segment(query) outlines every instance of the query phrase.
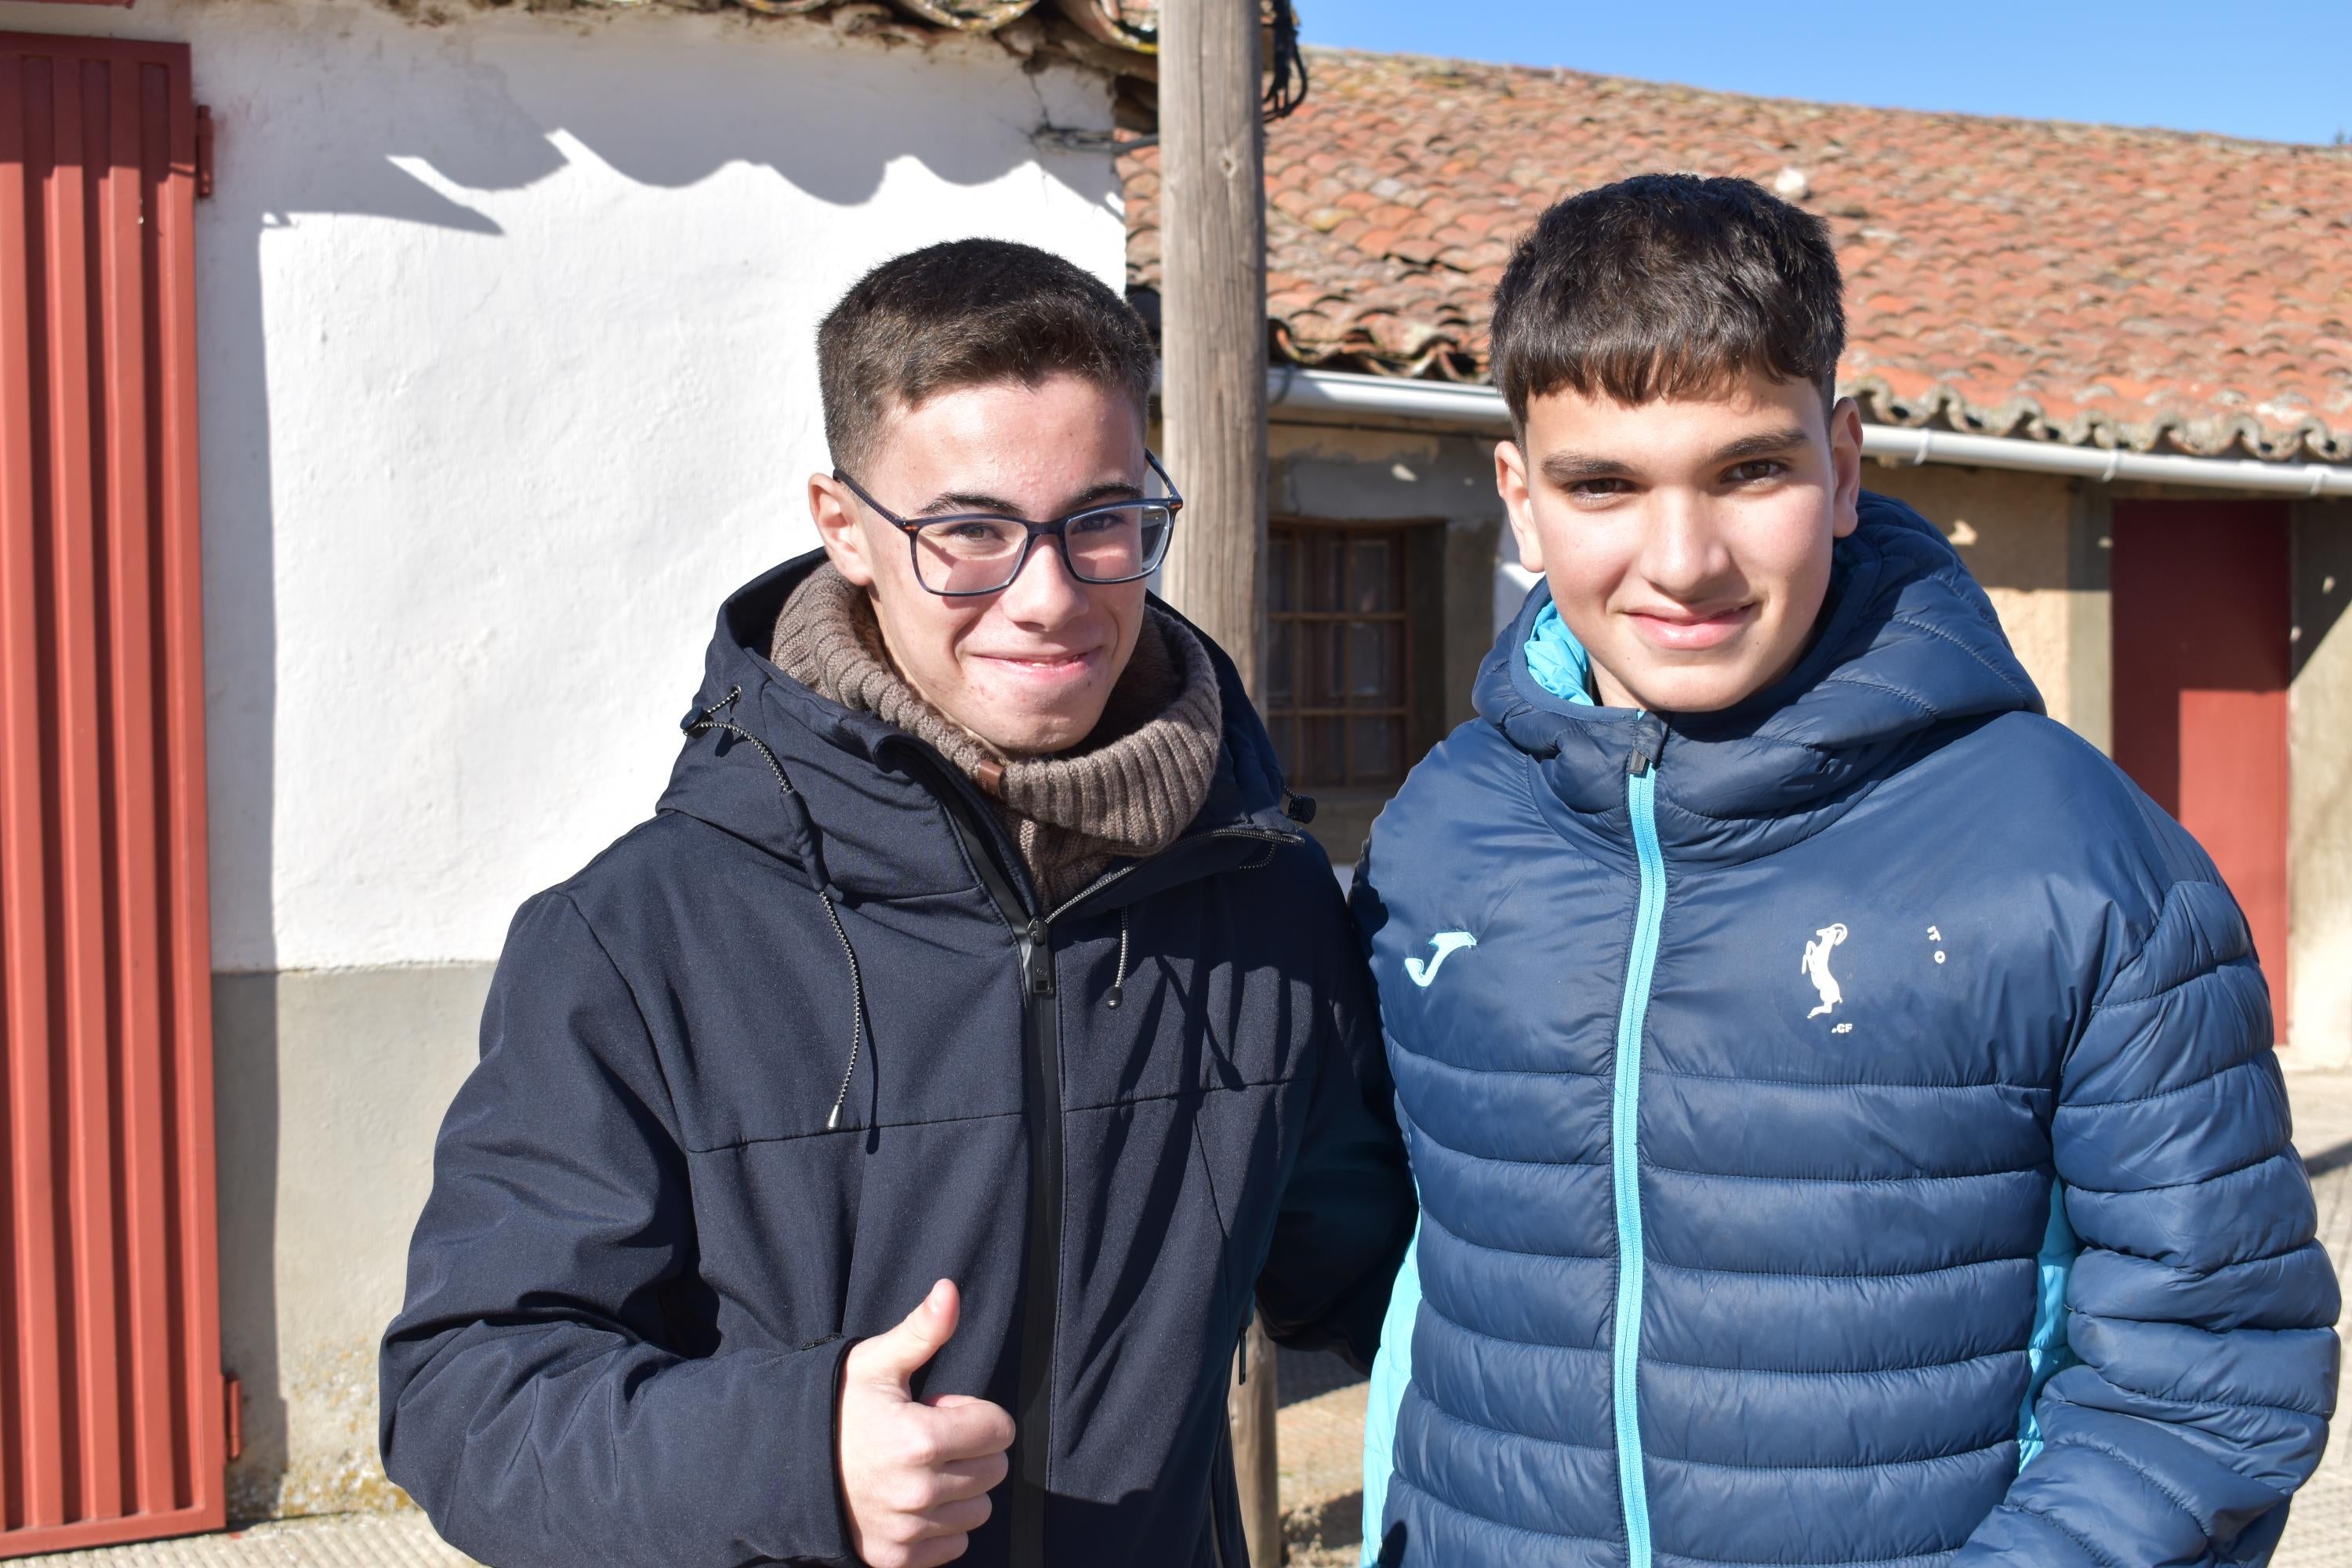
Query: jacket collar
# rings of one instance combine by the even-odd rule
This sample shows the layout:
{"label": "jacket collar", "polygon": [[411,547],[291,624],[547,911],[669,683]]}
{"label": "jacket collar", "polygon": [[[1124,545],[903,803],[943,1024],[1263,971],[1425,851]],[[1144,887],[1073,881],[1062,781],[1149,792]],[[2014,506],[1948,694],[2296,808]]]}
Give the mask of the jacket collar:
{"label": "jacket collar", "polygon": [[[961,841],[940,809],[941,792],[953,791],[976,805],[978,794],[934,749],[874,715],[844,708],[785,675],[766,656],[776,617],[792,591],[825,559],[816,551],[771,569],[724,601],[706,656],[704,679],[682,726],[689,731],[658,808],[692,815],[793,865],[811,884],[851,899],[906,899],[968,889],[973,879]],[[1185,834],[1161,858],[1202,875],[1241,855],[1247,843],[1297,837],[1273,746],[1232,662],[1212,640],[1202,637],[1221,687],[1223,741],[1204,804]],[[1167,881],[1165,874],[1136,880],[1138,892]],[[771,756],[791,784],[786,790],[765,763]],[[1000,847],[1024,887],[1026,882],[1006,844]],[[1202,839],[1234,850],[1204,854]]]}

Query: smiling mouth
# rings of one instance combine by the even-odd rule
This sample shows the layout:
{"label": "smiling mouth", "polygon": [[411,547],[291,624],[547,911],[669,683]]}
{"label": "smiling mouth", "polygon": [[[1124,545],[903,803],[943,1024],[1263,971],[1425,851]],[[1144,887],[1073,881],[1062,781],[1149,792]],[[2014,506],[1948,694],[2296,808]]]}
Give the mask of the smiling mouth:
{"label": "smiling mouth", "polygon": [[1717,647],[1737,635],[1752,619],[1754,605],[1741,605],[1699,616],[1682,613],[1628,612],[1628,617],[1646,640],[1662,648],[1676,651],[1703,651]]}
{"label": "smiling mouth", "polygon": [[1090,668],[1097,658],[1096,649],[1078,652],[1056,652],[1032,654],[995,654],[980,656],[992,662],[1024,673],[1047,677],[1073,675]]}

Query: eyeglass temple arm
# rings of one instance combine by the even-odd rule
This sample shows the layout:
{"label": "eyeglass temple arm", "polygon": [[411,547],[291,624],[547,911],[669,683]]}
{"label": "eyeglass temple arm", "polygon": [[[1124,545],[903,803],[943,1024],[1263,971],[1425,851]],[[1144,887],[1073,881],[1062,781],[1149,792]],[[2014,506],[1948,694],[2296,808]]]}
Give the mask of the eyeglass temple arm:
{"label": "eyeglass temple arm", "polygon": [[1169,493],[1162,498],[1169,505],[1171,511],[1180,510],[1183,505],[1183,500],[1163,465],[1154,453],[1147,447],[1144,450],[1148,464],[1158,476]]}

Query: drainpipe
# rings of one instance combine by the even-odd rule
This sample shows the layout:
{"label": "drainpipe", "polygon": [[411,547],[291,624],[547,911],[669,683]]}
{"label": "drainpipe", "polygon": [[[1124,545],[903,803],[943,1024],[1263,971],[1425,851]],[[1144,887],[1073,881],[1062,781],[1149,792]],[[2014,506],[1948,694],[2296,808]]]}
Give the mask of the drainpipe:
{"label": "drainpipe", "polygon": [[[2307,498],[2352,497],[2352,466],[2128,452],[1864,423],[1863,447],[1864,456],[1918,465],[1933,462],[2084,478],[2104,483],[2132,481],[2284,494]],[[1361,425],[1394,420],[1486,435],[1508,435],[1511,426],[1503,397],[1493,386],[1411,380],[1290,367],[1276,367],[1269,373],[1269,403],[1275,410],[1308,422]]]}

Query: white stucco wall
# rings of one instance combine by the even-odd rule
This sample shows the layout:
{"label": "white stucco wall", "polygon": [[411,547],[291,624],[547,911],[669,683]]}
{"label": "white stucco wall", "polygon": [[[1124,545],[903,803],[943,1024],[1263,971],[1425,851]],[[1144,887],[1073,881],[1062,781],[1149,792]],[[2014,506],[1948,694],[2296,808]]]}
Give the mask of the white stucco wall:
{"label": "white stucco wall", "polygon": [[992,40],[951,38],[932,48],[838,37],[822,24],[745,14],[470,12],[428,26],[356,0],[142,0],[131,11],[0,2],[0,28],[185,39],[196,90],[218,122],[217,195],[197,208],[215,967],[261,970],[481,960],[496,955],[511,910],[649,811],[666,773],[719,598],[766,564],[809,546],[803,479],[824,458],[811,344],[814,321],[859,270],[916,244],[973,233],[1019,237],[1063,252],[1117,285],[1123,275],[1123,226],[1109,158],[1035,151],[1038,124],[1108,126],[1108,86],[1066,68],[1032,75]]}

